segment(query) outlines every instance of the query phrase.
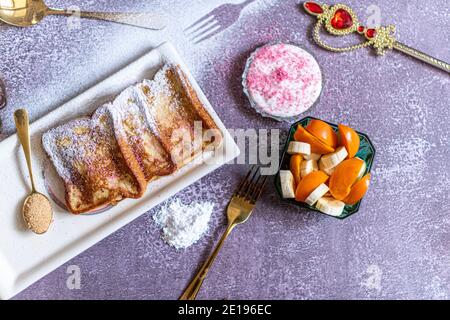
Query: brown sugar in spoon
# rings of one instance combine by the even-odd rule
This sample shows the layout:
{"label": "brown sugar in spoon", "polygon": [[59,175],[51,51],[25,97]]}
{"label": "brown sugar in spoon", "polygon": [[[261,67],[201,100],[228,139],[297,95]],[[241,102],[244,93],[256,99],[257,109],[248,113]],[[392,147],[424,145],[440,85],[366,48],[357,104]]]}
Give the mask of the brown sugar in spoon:
{"label": "brown sugar in spoon", "polygon": [[23,218],[28,228],[37,234],[43,234],[48,230],[53,218],[53,211],[50,202],[46,196],[36,191],[33,175],[31,161],[30,135],[29,134],[29,119],[27,111],[23,109],[15,110],[14,116],[18,137],[23,149],[26,160],[31,182],[31,192],[24,201],[22,212]]}

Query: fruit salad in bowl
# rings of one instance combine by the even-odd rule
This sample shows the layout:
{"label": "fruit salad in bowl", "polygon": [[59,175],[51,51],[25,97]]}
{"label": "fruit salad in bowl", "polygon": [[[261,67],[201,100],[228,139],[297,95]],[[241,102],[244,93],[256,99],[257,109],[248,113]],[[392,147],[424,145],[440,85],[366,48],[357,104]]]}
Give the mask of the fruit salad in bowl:
{"label": "fruit salad in bowl", "polygon": [[277,192],[283,200],[295,205],[302,206],[341,219],[348,217],[358,211],[362,200],[369,188],[371,176],[371,170],[375,155],[375,148],[366,134],[358,132],[346,125],[341,124],[336,125],[311,117],[306,117],[291,126],[282,157],[279,170],[275,180],[275,184]]}

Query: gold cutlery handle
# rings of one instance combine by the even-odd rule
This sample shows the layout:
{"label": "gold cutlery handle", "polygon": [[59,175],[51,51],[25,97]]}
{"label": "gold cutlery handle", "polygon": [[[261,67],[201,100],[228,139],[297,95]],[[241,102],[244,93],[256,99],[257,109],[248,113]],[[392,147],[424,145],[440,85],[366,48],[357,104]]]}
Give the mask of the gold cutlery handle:
{"label": "gold cutlery handle", "polygon": [[395,49],[420,60],[431,65],[449,73],[450,73],[450,64],[435,58],[418,50],[417,50],[399,42],[395,42],[394,46],[394,50]]}
{"label": "gold cutlery handle", "polygon": [[17,132],[18,137],[23,149],[27,164],[29,172],[32,188],[32,192],[36,192],[34,181],[32,169],[31,158],[30,138],[29,131],[29,118],[27,110],[23,109],[19,109],[15,111],[14,116]]}
{"label": "gold cutlery handle", "polygon": [[199,291],[208,272],[224,243],[227,238],[233,229],[237,225],[234,223],[230,223],[212,253],[202,266],[197,274],[194,278],[190,283],[182,295],[178,300],[195,300]]}
{"label": "gold cutlery handle", "polygon": [[95,19],[124,24],[153,30],[160,30],[165,28],[165,22],[163,17],[155,15],[150,13],[142,12],[131,12],[127,13],[115,12],[97,12],[83,11],[69,10],[53,9],[49,9],[46,13],[51,14],[70,16],[77,16],[77,14],[82,18]]}

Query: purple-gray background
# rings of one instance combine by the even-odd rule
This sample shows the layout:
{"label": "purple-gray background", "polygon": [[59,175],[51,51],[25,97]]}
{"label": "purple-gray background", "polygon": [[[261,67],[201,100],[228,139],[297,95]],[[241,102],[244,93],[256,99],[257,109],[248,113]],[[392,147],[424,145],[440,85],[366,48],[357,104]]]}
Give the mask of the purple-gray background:
{"label": "purple-gray background", "polygon": [[[52,110],[163,41],[168,39],[176,46],[225,124],[231,128],[279,128],[286,130],[289,125],[260,117],[250,109],[241,89],[240,78],[247,55],[258,46],[270,41],[290,41],[305,47],[317,57],[325,77],[324,90],[320,103],[308,114],[333,122],[342,122],[369,134],[377,149],[372,185],[359,213],[342,221],[283,204],[278,200],[271,182],[249,222],[237,228],[225,246],[210,273],[199,296],[203,299],[298,299],[413,298],[448,299],[450,295],[450,171],[449,122],[450,78],[447,74],[395,52],[380,58],[365,50],[344,54],[327,53],[312,43],[309,33],[313,19],[300,10],[298,0],[257,0],[244,10],[239,21],[221,34],[198,45],[192,44],[181,31],[190,23],[226,1],[213,0],[191,1],[110,1],[53,0],[47,2],[57,7],[78,6],[87,10],[147,10],[171,15],[171,25],[161,33],[93,21],[82,21],[80,28],[69,28],[66,18],[52,17],[30,30],[0,26],[0,75],[5,81],[9,96],[8,108],[0,111],[1,127],[0,140],[14,132],[11,114],[15,108],[28,107],[34,120]],[[208,234],[199,243],[184,251],[178,252],[163,243],[149,212],[59,268],[18,295],[16,299],[175,299],[179,296],[224,229],[226,203],[247,168],[241,165],[226,165],[177,195],[184,201],[212,200],[216,205]],[[403,42],[450,62],[450,8],[447,0],[418,1],[351,1],[344,2],[353,7],[363,22],[368,16],[366,9],[371,5],[379,5],[383,24],[394,23]],[[81,268],[81,290],[69,290],[66,285],[67,267],[75,264]]]}

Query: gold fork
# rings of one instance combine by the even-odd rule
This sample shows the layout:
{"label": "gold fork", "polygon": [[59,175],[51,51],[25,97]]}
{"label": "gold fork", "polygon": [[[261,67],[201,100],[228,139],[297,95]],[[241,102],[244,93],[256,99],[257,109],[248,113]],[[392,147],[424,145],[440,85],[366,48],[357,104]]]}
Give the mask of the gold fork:
{"label": "gold fork", "polygon": [[209,270],[228,236],[229,236],[234,227],[247,221],[254,209],[257,201],[261,194],[268,176],[261,176],[259,166],[252,166],[246,177],[241,183],[236,191],[233,195],[227,209],[228,226],[211,255],[204,263],[195,277],[190,283],[181,297],[180,300],[195,300],[198,293]]}

